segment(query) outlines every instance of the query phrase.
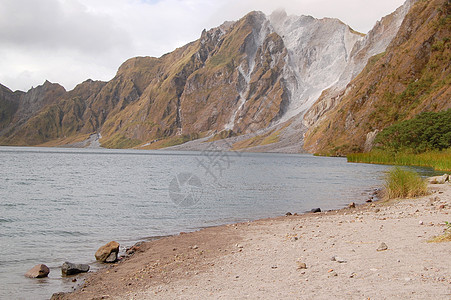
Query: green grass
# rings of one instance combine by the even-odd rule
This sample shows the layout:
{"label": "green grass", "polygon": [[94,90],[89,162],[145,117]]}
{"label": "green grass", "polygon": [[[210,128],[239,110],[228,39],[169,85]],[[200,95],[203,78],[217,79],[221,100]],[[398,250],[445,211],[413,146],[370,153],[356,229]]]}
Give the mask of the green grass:
{"label": "green grass", "polygon": [[385,188],[385,198],[388,199],[405,198],[409,198],[426,195],[427,193],[427,185],[426,181],[422,179],[418,173],[398,167],[395,167],[387,173],[384,186]]}
{"label": "green grass", "polygon": [[142,143],[142,141],[137,139],[131,139],[119,133],[105,141],[101,141],[101,146],[106,148],[115,149],[125,149],[132,148]]}
{"label": "green grass", "polygon": [[381,150],[375,150],[365,153],[355,153],[347,155],[348,162],[369,163],[408,166],[418,166],[431,167],[439,171],[451,171],[451,148],[441,151],[430,151],[418,154],[406,152],[397,152],[399,153]]}

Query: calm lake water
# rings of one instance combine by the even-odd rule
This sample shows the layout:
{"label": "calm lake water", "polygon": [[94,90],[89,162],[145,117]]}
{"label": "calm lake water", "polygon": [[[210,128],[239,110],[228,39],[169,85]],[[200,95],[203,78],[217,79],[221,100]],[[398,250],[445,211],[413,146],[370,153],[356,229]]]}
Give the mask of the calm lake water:
{"label": "calm lake water", "polygon": [[[350,202],[363,203],[374,188],[380,186],[386,166],[359,164],[348,164],[345,159],[317,157],[301,155],[204,152],[191,152],[36,148],[0,147],[0,299],[48,299],[54,292],[70,290],[74,285],[70,279],[62,278],[59,266],[65,261],[90,264],[93,270],[100,267],[95,262],[94,254],[98,247],[112,240],[121,242],[121,250],[149,237],[169,235],[215,225],[281,215],[289,211],[301,213],[316,207],[324,209],[335,209],[344,207]],[[43,263],[51,268],[49,279],[28,279],[23,276],[26,271],[38,263]],[[425,174],[432,171],[427,169],[418,169]]]}

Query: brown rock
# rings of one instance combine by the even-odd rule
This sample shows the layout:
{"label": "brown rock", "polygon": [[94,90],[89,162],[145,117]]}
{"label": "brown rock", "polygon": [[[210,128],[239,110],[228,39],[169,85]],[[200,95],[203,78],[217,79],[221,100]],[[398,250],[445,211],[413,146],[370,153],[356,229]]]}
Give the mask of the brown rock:
{"label": "brown rock", "polygon": [[116,241],[111,241],[97,250],[95,254],[96,260],[100,261],[101,262],[105,262],[108,258],[110,262],[111,260],[111,254],[114,253],[116,258],[119,251],[119,243],[115,242]]}
{"label": "brown rock", "polygon": [[31,278],[42,278],[47,277],[50,272],[49,268],[46,265],[42,264],[38,264],[28,271],[27,272],[25,275],[26,277]]}
{"label": "brown rock", "polygon": [[297,265],[297,269],[307,269],[307,267],[305,263],[298,260],[296,263]]}
{"label": "brown rock", "polygon": [[348,206],[348,208],[355,208],[356,206],[354,202],[351,202]]}

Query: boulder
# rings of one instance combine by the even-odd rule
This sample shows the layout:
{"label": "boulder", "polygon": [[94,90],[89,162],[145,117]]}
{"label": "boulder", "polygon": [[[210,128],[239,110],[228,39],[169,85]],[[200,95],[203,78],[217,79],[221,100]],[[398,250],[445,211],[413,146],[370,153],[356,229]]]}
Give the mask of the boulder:
{"label": "boulder", "polygon": [[90,268],[90,266],[86,264],[76,264],[68,262],[64,262],[62,266],[61,265],[61,270],[63,275],[74,275],[80,273],[88,272]]}
{"label": "boulder", "polygon": [[[104,262],[114,262],[117,260],[117,256],[119,251],[119,243],[115,242],[116,241],[112,241],[101,247],[96,251],[95,256],[97,261]],[[113,258],[114,256],[114,260],[112,260]]]}
{"label": "boulder", "polygon": [[118,253],[116,252],[111,252],[109,256],[106,258],[104,262],[107,263],[113,263],[117,261],[118,259]]}
{"label": "boulder", "polygon": [[26,272],[25,276],[29,278],[42,278],[47,277],[50,272],[49,268],[46,265],[42,264],[38,264],[31,269]]}
{"label": "boulder", "polygon": [[321,212],[321,209],[319,208],[315,208],[310,211],[313,213],[317,213]]}

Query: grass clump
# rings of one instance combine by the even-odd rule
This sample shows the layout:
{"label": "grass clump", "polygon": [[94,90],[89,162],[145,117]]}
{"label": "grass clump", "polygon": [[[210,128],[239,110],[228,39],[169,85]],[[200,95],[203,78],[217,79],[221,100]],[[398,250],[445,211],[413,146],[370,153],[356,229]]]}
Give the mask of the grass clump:
{"label": "grass clump", "polygon": [[409,198],[426,195],[427,193],[427,185],[426,181],[422,179],[418,173],[398,167],[396,167],[391,170],[388,173],[385,180],[385,199],[405,198]]}
{"label": "grass clump", "polygon": [[451,242],[451,223],[445,221],[446,227],[443,234],[439,236],[437,236],[428,241],[429,242],[436,242],[434,243],[441,242]]}

